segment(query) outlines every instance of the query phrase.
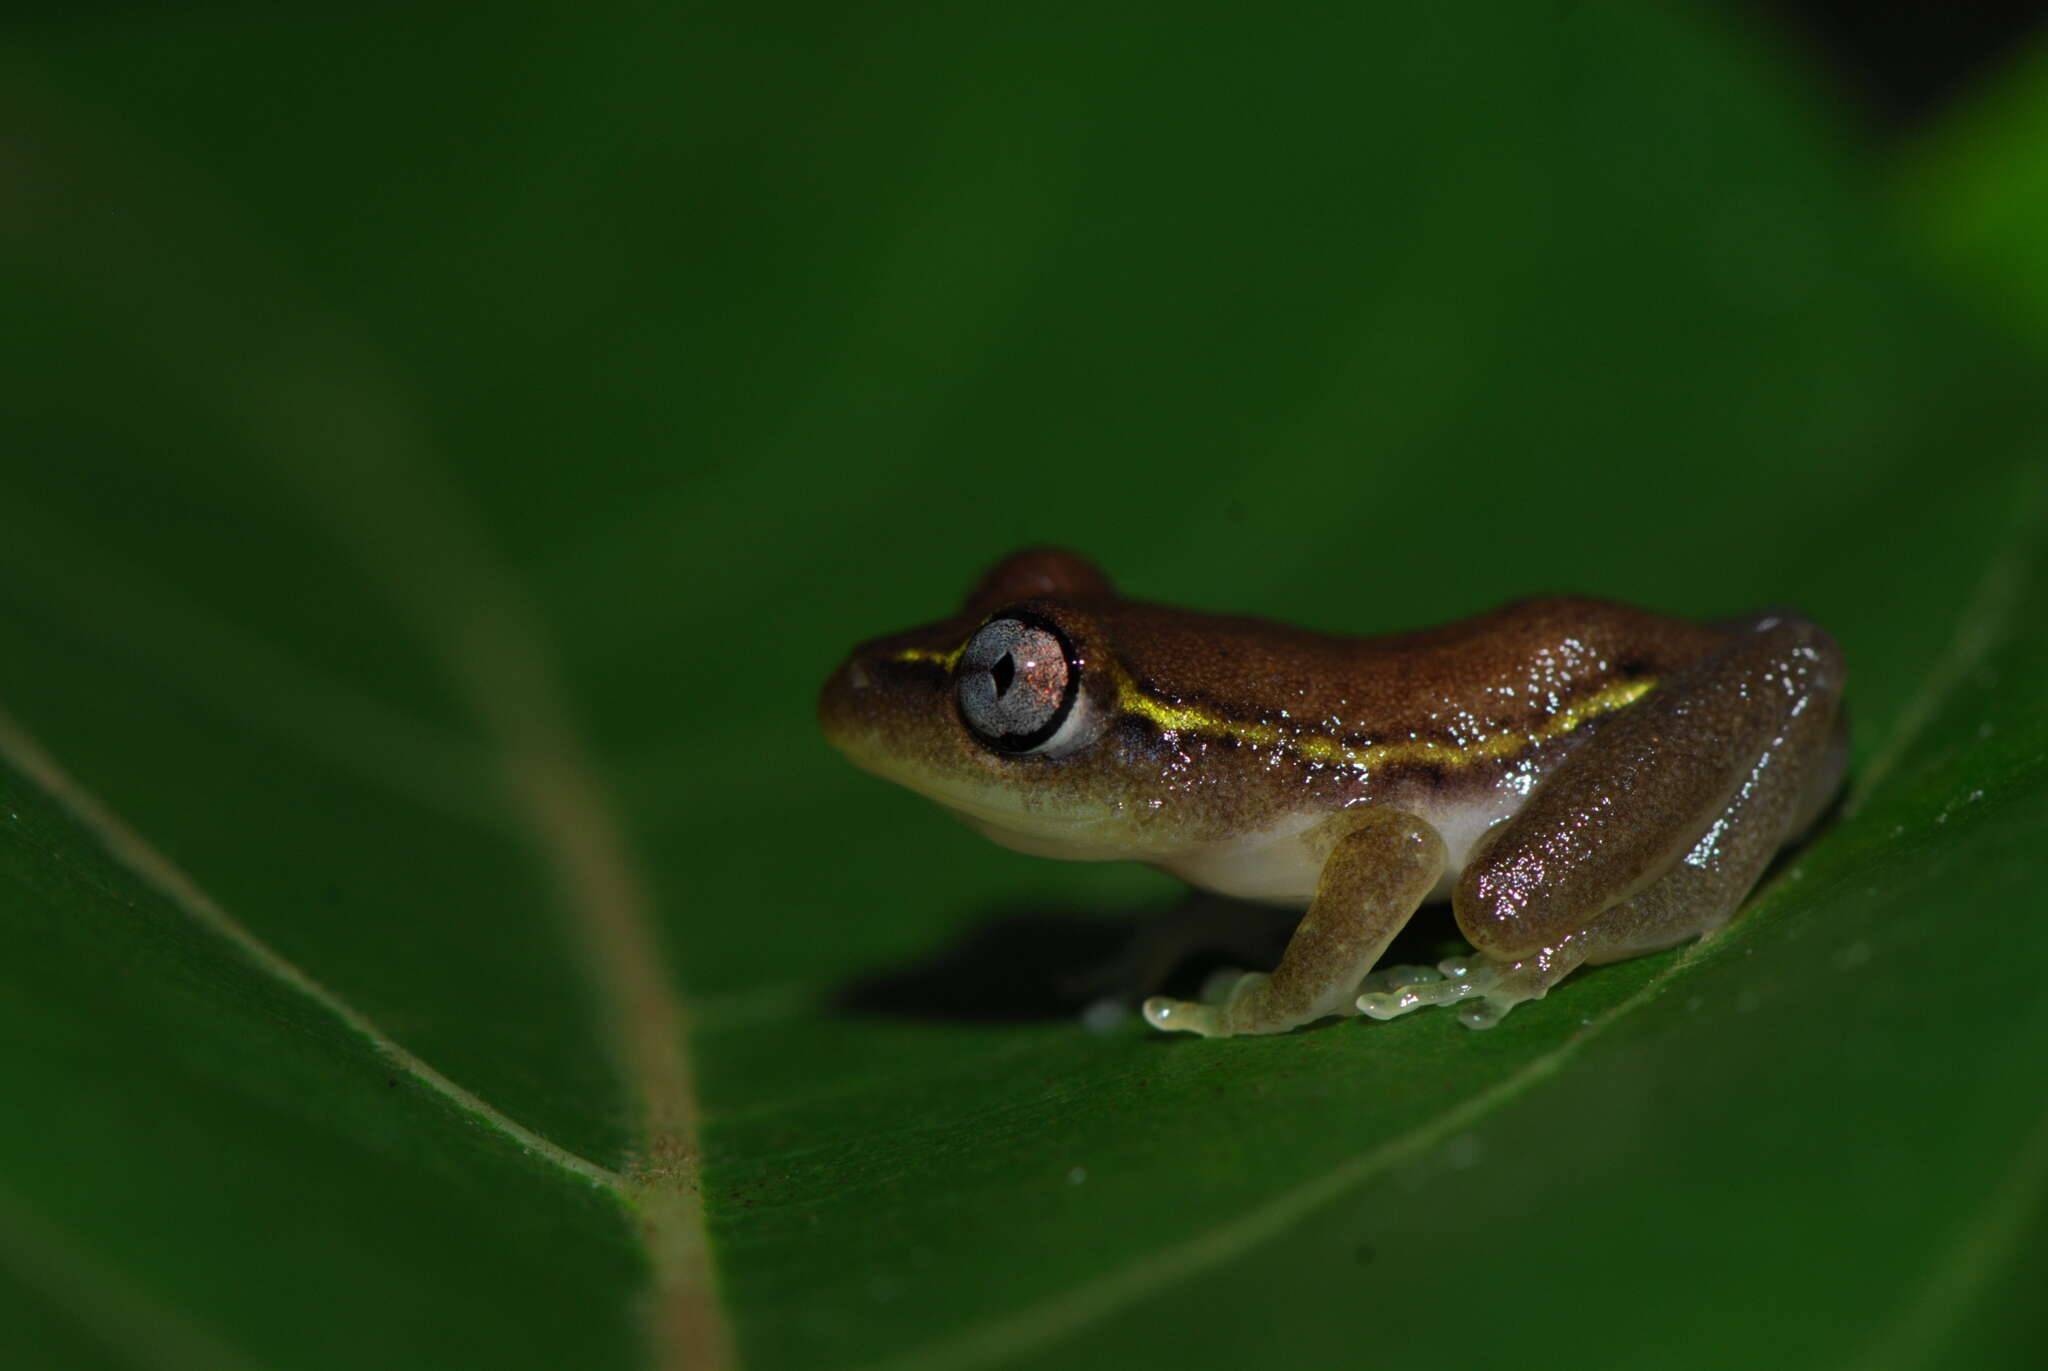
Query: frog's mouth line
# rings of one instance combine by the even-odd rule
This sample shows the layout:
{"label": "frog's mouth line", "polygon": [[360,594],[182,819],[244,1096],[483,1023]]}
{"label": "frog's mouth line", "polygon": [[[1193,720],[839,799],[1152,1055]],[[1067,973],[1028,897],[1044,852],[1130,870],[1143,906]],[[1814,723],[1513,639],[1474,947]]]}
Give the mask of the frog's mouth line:
{"label": "frog's mouth line", "polygon": [[1019,839],[1082,840],[1111,826],[1122,814],[1122,806],[1099,802],[1049,804],[1021,783],[992,780],[984,783],[966,779],[955,780],[902,760],[885,749],[870,750],[835,739],[851,761],[866,771],[911,790],[953,812],[998,841],[1011,845],[1005,835]]}

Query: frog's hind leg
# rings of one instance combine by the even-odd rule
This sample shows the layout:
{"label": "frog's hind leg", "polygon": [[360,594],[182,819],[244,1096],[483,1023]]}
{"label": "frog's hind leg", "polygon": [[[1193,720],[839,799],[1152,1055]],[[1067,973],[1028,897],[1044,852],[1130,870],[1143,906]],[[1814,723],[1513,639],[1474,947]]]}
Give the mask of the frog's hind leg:
{"label": "frog's hind leg", "polygon": [[1457,919],[1476,954],[1442,963],[1435,971],[1398,968],[1370,977],[1358,1002],[1362,1012],[1384,1019],[1427,1004],[1464,1003],[1459,1016],[1471,1027],[1489,1026],[1521,1001],[1539,998],[1578,966],[1626,959],[1712,931],[1732,916],[1778,849],[1811,822],[1840,783],[1844,752],[1837,708],[1843,674],[1838,649],[1817,627],[1791,616],[1774,616],[1750,622],[1722,649],[1607,723],[1567,758],[1514,817],[1490,831],[1475,849],[1453,894]]}
{"label": "frog's hind leg", "polygon": [[1278,1033],[1330,1016],[1352,1012],[1361,980],[1440,879],[1447,861],[1443,842],[1433,827],[1412,815],[1390,807],[1368,806],[1344,812],[1337,821],[1338,832],[1320,870],[1316,893],[1273,973],[1247,973],[1229,979],[1201,1003],[1157,997],[1145,1001],[1144,1015],[1155,1027],[1213,1036]]}
{"label": "frog's hind leg", "polygon": [[1757,862],[1717,862],[1695,867],[1691,854],[1645,890],[1595,917],[1585,928],[1519,957],[1499,959],[1477,952],[1445,959],[1434,967],[1391,967],[1375,972],[1362,985],[1357,1007],[1369,1017],[1385,1020],[1424,1006],[1458,1004],[1460,1020],[1469,1028],[1493,1027],[1515,1005],[1541,997],[1579,967],[1621,961],[1668,947],[1718,928],[1737,908],[1771,855],[1767,849]]}

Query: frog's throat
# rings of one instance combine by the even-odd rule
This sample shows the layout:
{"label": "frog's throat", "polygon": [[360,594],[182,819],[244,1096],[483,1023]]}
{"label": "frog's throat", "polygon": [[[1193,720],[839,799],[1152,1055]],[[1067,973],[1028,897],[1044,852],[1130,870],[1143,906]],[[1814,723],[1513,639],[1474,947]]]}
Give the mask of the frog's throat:
{"label": "frog's throat", "polygon": [[1011,838],[1052,838],[1071,834],[1078,840],[1115,822],[1124,808],[1113,801],[1054,794],[1012,782],[959,780],[922,767],[902,764],[887,754],[851,754],[862,767],[913,791],[955,813],[997,841],[1016,847]]}

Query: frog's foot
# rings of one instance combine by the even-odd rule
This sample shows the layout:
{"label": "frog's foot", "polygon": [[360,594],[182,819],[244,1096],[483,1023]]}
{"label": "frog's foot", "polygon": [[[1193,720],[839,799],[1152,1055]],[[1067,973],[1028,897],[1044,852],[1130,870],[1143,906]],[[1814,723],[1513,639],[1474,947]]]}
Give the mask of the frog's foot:
{"label": "frog's foot", "polygon": [[1444,960],[1435,967],[1399,966],[1376,970],[1363,981],[1356,1003],[1360,1012],[1382,1022],[1426,1006],[1460,1004],[1459,1020],[1471,1029],[1492,1028],[1517,1004],[1542,997],[1562,975],[1554,958],[1536,957],[1501,964],[1477,952]]}
{"label": "frog's foot", "polygon": [[1215,971],[1207,978],[1196,1002],[1161,996],[1149,997],[1142,1006],[1143,1015],[1153,1027],[1166,1031],[1186,1031],[1205,1037],[1224,1037],[1238,1034],[1273,1031],[1253,1022],[1264,988],[1270,979],[1269,973],[1245,972],[1232,968]]}

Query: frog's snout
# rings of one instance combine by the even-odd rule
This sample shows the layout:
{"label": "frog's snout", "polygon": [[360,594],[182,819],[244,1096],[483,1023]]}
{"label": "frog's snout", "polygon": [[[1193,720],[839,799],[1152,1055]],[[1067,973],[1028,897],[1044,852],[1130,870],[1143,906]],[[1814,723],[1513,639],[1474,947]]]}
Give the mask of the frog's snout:
{"label": "frog's snout", "polygon": [[855,648],[824,680],[818,699],[818,718],[827,739],[861,765],[873,769],[910,758],[924,758],[936,751],[956,752],[963,742],[956,716],[949,704],[951,687],[944,647],[903,644],[901,640],[884,639]]}
{"label": "frog's snout", "polygon": [[844,661],[826,678],[818,698],[818,718],[828,738],[843,749],[857,739],[873,735],[893,712],[889,707],[892,697],[890,674],[886,665],[876,663],[867,654],[857,652]]}
{"label": "frog's snout", "polygon": [[864,712],[861,708],[873,684],[873,674],[856,658],[844,662],[827,677],[820,692],[818,703],[818,717],[828,737],[837,743]]}

